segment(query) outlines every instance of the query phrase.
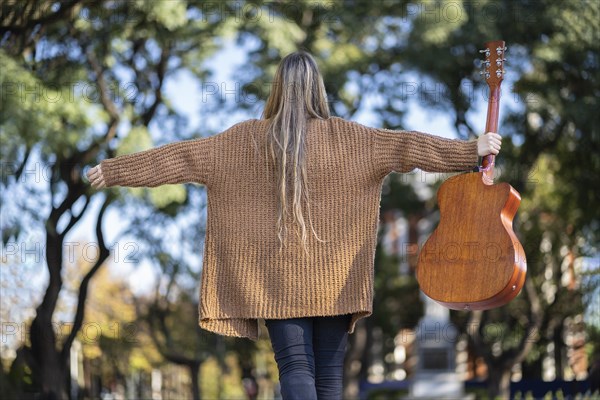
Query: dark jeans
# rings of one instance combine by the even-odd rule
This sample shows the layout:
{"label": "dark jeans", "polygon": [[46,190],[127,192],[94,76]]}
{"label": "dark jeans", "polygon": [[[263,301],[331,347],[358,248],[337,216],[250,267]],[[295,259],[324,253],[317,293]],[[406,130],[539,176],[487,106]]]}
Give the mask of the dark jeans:
{"label": "dark jeans", "polygon": [[342,400],[342,384],[344,360],[351,314],[332,316],[265,320],[265,324],[268,330],[278,368],[281,393],[283,400]]}

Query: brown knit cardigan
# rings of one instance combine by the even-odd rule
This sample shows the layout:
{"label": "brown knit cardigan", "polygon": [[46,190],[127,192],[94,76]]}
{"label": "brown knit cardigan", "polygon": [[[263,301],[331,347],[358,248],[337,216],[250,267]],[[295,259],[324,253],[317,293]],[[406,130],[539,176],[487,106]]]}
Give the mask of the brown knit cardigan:
{"label": "brown knit cardigan", "polygon": [[[314,228],[324,243],[318,242],[308,230],[309,256],[305,255],[297,238],[280,253],[275,225],[277,216],[275,169],[265,155],[267,121],[254,119],[236,124],[224,131],[210,137],[176,142],[140,152],[103,160],[101,164],[107,186],[152,187],[165,184],[196,183],[206,185],[208,199],[207,226],[200,286],[199,323],[201,328],[223,335],[248,338],[256,342],[259,336],[259,319],[277,319],[297,317],[353,314],[347,332],[353,333],[357,320],[372,315],[374,260],[379,219],[382,182],[391,171],[405,173],[417,168],[429,172],[453,172],[471,169],[478,164],[477,142],[443,138],[418,131],[399,131],[369,127],[337,117],[309,120],[306,139],[306,163],[311,206],[309,211],[303,204],[305,220],[309,229],[308,210]],[[294,238],[292,225],[288,225],[289,238]]]}

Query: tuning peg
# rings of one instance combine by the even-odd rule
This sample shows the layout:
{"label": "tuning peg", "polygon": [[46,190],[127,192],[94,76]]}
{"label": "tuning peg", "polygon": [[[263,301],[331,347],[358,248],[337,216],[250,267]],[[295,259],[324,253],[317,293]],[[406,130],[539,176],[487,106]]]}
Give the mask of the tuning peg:
{"label": "tuning peg", "polygon": [[483,50],[479,50],[479,53],[484,53],[487,59],[490,55],[490,50],[491,49],[487,48]]}
{"label": "tuning peg", "polygon": [[504,73],[505,75],[506,71],[504,70],[498,69],[497,68],[496,73],[497,78],[501,78]]}
{"label": "tuning peg", "polygon": [[501,66],[503,62],[506,62],[506,59],[504,58],[500,59],[499,57],[497,60],[496,58],[496,64],[499,68]]}
{"label": "tuning peg", "polygon": [[484,75],[487,80],[490,76],[490,75],[489,71],[485,70],[479,71],[480,75]]}
{"label": "tuning peg", "polygon": [[489,68],[490,66],[490,61],[488,60],[481,60],[480,66],[484,68]]}
{"label": "tuning peg", "polygon": [[502,55],[503,52],[507,51],[507,47],[505,46],[503,47],[505,48],[503,48],[499,46],[499,47],[496,48],[496,52],[498,56]]}

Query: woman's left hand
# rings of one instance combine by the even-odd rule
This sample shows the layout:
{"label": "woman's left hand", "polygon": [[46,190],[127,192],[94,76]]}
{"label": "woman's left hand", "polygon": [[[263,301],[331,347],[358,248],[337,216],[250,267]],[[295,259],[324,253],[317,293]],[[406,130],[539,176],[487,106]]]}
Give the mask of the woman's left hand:
{"label": "woman's left hand", "polygon": [[87,172],[87,176],[92,186],[96,189],[101,189],[107,186],[106,185],[105,182],[100,163]]}
{"label": "woman's left hand", "polygon": [[491,154],[497,155],[500,151],[502,138],[499,134],[492,132],[488,132],[485,134],[480,136],[477,140],[477,145],[478,155],[483,157],[484,156]]}

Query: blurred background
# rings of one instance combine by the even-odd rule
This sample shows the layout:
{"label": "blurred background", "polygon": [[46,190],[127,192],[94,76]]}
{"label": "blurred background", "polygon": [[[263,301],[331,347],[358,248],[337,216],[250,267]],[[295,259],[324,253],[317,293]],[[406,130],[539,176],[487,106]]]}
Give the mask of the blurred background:
{"label": "blurred background", "polygon": [[422,131],[450,138],[473,139],[485,130],[488,86],[480,74],[483,42],[504,39],[507,45],[499,128],[504,144],[496,165],[497,182],[509,182],[523,197],[513,227],[527,254],[527,281],[521,293],[508,305],[484,312],[448,311],[421,295],[414,275],[418,251],[439,220],[435,196],[437,188],[451,174],[413,173],[387,175],[382,195],[380,230],[375,266],[374,314],[360,321],[349,340],[344,371],[344,399],[389,399],[449,396],[453,398],[563,398],[600,396],[600,214],[600,4],[597,0],[359,1],[227,1],[155,0],[105,1],[75,0],[1,1],[0,19],[1,259],[1,390],[3,399],[280,399],[277,370],[265,325],[258,342],[215,335],[198,328],[198,295],[206,214],[206,188],[195,184],[93,190],[83,178],[86,170],[104,159],[176,141],[213,135],[244,119],[260,118],[277,63],[287,54],[300,48],[313,53],[324,76],[332,114],[376,127]]}

